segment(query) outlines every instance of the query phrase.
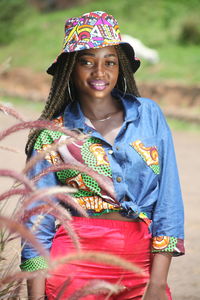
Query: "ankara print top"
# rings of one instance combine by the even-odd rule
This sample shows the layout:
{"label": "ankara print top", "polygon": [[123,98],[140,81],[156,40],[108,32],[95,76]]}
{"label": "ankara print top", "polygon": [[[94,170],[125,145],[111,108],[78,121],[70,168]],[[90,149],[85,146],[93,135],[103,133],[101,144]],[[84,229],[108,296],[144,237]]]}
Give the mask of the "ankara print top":
{"label": "ankara print top", "polygon": [[[152,234],[152,252],[169,252],[175,256],[183,254],[184,250],[183,240],[184,236],[184,213],[173,143],[170,131],[163,115],[159,107],[154,101],[144,98],[136,98],[128,93],[124,99],[119,91],[113,90],[113,96],[122,102],[124,109],[124,121],[113,145],[109,144],[93,127],[84,116],[78,102],[71,103],[65,110],[63,116],[58,117],[55,122],[62,124],[69,129],[73,130],[77,129],[84,133],[89,135],[86,140],[73,143],[60,147],[58,151],[49,153],[44,160],[38,163],[32,170],[30,176],[34,176],[52,164],[57,164],[64,160],[65,161],[84,164],[103,176],[114,187],[115,197],[108,195],[93,178],[84,173],[71,169],[48,174],[41,178],[37,184],[39,188],[61,184],[69,184],[79,189],[74,195],[74,199],[91,215],[107,213],[116,209],[121,214],[130,218],[140,218],[147,223]],[[55,142],[66,137],[62,133],[43,130],[35,143],[33,156]],[[47,215],[43,220],[43,224],[37,234],[37,238],[49,250],[55,229],[53,216]],[[27,245],[23,248],[22,257],[23,261],[31,259],[31,264],[38,253]],[[33,225],[35,217],[31,217],[27,223],[29,228]],[[72,211],[73,216],[78,212]],[[28,266],[28,260],[24,263]]]}

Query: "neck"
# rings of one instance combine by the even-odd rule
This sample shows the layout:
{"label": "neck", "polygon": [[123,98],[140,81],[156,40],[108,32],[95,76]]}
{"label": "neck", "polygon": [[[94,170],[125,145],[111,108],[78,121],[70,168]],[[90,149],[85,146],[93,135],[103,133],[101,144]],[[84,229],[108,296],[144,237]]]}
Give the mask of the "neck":
{"label": "neck", "polygon": [[111,96],[112,97],[110,97],[106,99],[97,99],[89,100],[89,101],[85,99],[86,100],[81,99],[80,102],[81,108],[85,116],[91,120],[101,120],[108,119],[110,115],[111,115],[121,110],[121,103],[116,99]]}

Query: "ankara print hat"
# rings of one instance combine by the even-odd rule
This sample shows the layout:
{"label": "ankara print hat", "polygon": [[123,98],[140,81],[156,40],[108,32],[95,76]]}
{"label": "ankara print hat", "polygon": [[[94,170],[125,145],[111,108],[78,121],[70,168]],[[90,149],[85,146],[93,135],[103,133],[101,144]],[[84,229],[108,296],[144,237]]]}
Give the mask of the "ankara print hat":
{"label": "ankara print hat", "polygon": [[86,13],[79,17],[74,17],[66,20],[65,27],[65,35],[63,45],[63,49],[51,66],[47,69],[47,73],[54,75],[57,66],[57,62],[64,53],[74,52],[94,48],[102,48],[108,46],[121,45],[124,51],[130,62],[134,74],[140,66],[140,60],[135,57],[134,49],[132,47],[129,43],[122,42],[119,28],[117,20],[113,16],[106,13],[102,11],[95,11],[93,12]]}

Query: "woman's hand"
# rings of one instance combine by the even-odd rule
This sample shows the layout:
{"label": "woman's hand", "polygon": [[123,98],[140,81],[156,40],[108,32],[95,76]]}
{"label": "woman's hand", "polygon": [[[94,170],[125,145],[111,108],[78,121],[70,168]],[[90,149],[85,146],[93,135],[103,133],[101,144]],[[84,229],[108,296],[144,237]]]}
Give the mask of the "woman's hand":
{"label": "woman's hand", "polygon": [[143,300],[168,300],[168,297],[166,293],[166,286],[164,285],[165,286],[160,286],[156,284],[152,284],[150,282],[146,290],[145,294],[143,298]]}
{"label": "woman's hand", "polygon": [[170,254],[166,253],[158,253],[154,254],[149,283],[147,287],[146,291],[143,297],[143,300],[168,300],[168,297],[166,292],[167,282],[167,277],[170,264],[172,256]]}
{"label": "woman's hand", "polygon": [[33,300],[44,300],[45,298],[45,274],[41,273],[38,273],[36,277],[32,279],[27,280],[28,295],[28,299]]}

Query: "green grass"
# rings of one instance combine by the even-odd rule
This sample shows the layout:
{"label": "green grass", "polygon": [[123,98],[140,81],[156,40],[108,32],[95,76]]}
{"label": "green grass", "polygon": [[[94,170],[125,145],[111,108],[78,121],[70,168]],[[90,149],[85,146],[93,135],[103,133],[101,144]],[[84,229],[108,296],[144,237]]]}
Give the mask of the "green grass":
{"label": "green grass", "polygon": [[17,110],[21,108],[24,110],[30,111],[41,112],[44,106],[44,103],[40,102],[37,102],[29,101],[25,99],[14,97],[16,98],[4,96],[1,96],[0,99],[0,103],[4,104],[5,105],[10,105]]}
{"label": "green grass", "polygon": [[174,119],[172,118],[167,118],[167,121],[171,129],[175,131],[193,132],[197,132],[200,133],[200,124],[192,123],[186,121]]}
{"label": "green grass", "polygon": [[82,13],[94,10],[104,10],[112,14],[118,19],[122,33],[130,34],[137,38],[141,39],[147,46],[158,49],[160,57],[160,62],[155,65],[151,65],[142,60],[142,66],[137,75],[137,79],[145,81],[156,81],[173,80],[188,84],[199,83],[200,79],[200,66],[199,45],[182,45],[178,40],[183,23],[190,18],[197,18],[200,7],[200,2],[197,0],[185,1],[187,0],[145,0],[141,1],[137,0],[125,0],[121,1],[117,0],[96,0],[82,6],[78,6],[67,10],[63,10],[49,13],[41,13],[37,12],[32,8],[26,8],[26,15],[24,12],[19,25],[20,26],[16,26],[15,38],[10,44],[0,47],[0,63],[4,61],[10,56],[12,57],[12,67],[26,67],[40,72],[44,72],[48,66],[55,58],[60,51],[62,47],[64,20],[70,17],[81,15]]}

